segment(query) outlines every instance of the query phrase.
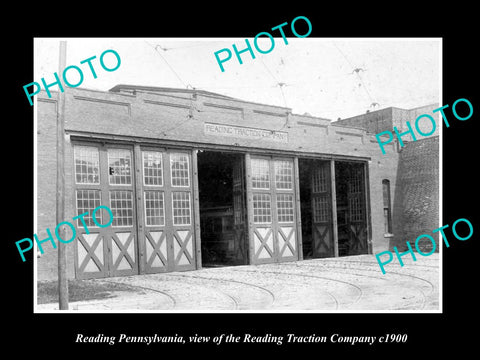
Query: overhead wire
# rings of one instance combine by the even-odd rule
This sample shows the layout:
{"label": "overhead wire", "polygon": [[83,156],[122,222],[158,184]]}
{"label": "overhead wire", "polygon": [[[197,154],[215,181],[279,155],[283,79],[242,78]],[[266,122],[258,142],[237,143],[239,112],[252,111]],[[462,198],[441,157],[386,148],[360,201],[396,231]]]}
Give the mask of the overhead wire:
{"label": "overhead wire", "polygon": [[182,84],[186,89],[187,87],[187,86],[180,76],[178,74],[173,68],[162,54],[158,51],[157,47],[159,47],[164,51],[166,51],[167,48],[163,48],[161,45],[157,44],[154,46],[145,41],[145,43],[146,43],[154,49],[157,54],[161,57],[172,72]]}
{"label": "overhead wire", "polygon": [[[285,95],[283,90],[283,86],[287,86],[287,84],[283,82],[278,81],[278,79],[273,74],[267,66],[261,57],[259,58],[267,71],[275,81],[277,86],[279,87],[283,99],[284,105],[287,109],[288,107]],[[283,130],[288,124],[288,114],[287,117],[282,127],[276,130],[277,131]]]}
{"label": "overhead wire", "polygon": [[[186,84],[178,74],[158,50],[157,47],[165,51],[169,50],[169,48],[162,47],[159,43],[154,46],[146,41],[144,42],[155,50],[155,51],[164,61],[172,72],[183,85],[186,89],[190,88],[195,91],[195,89],[191,84]],[[194,109],[194,105],[191,97],[189,98],[190,106],[189,113],[184,120],[177,124],[169,128],[161,130],[164,136],[168,136],[166,134],[186,124],[189,119],[194,119],[193,113]],[[195,92],[193,93],[195,96]]]}
{"label": "overhead wire", "polygon": [[350,61],[343,51],[339,48],[335,42],[332,42],[335,47],[340,53],[352,69],[353,69],[352,73],[355,73],[357,76],[370,101],[371,105],[375,103],[376,103],[372,97],[359,73],[359,70],[363,70],[363,69],[355,67],[354,66]]}

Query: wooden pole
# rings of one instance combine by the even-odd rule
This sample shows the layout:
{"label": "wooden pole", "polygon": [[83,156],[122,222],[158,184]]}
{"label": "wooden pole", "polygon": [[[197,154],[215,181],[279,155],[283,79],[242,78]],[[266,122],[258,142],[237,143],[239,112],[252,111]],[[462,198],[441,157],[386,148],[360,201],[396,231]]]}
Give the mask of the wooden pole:
{"label": "wooden pole", "polygon": [[[56,216],[57,224],[63,222],[65,217],[65,212],[64,203],[65,199],[64,178],[64,128],[65,106],[65,92],[59,91],[57,118],[57,167],[56,190]],[[68,286],[66,270],[66,259],[65,244],[58,240],[58,283],[59,305],[59,310],[68,310]],[[66,41],[60,41],[59,62],[59,77],[61,77],[66,65]],[[59,236],[64,239],[65,230],[63,226],[61,226]]]}
{"label": "wooden pole", "polygon": [[335,163],[335,162],[332,158],[330,161],[330,168],[331,190],[331,201],[332,207],[331,205],[332,217],[333,236],[334,256],[339,258],[338,230],[337,210],[336,189]]}

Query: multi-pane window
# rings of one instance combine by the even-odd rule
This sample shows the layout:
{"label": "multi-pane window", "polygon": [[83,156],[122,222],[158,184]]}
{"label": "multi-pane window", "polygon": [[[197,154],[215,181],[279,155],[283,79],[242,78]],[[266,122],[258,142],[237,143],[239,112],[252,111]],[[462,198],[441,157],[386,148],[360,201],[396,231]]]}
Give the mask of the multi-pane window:
{"label": "multi-pane window", "polygon": [[390,186],[390,181],[385,179],[383,181],[382,179],[383,194],[383,198],[384,218],[385,234],[391,234],[392,232],[392,226],[391,207]]}
{"label": "multi-pane window", "polygon": [[270,189],[270,181],[269,160],[267,159],[251,159],[251,167],[252,189]]}
{"label": "multi-pane window", "polygon": [[350,185],[350,192],[353,193],[361,193],[362,191],[362,179],[363,173],[361,169],[352,169],[349,185]]}
{"label": "multi-pane window", "polygon": [[75,175],[75,179],[77,184],[100,184],[99,158],[99,153],[98,148],[94,147],[84,146],[75,146],[74,149]]}
{"label": "multi-pane window", "polygon": [[361,198],[357,196],[354,196],[349,199],[350,221],[363,221],[363,208]]}
{"label": "multi-pane window", "polygon": [[322,222],[328,222],[329,220],[329,202],[327,198],[325,197],[313,197],[312,201],[313,211],[313,220],[315,223]]}
{"label": "multi-pane window", "polygon": [[110,208],[112,212],[113,218],[112,226],[133,226],[133,200],[131,191],[118,190],[114,190],[110,192]]}
{"label": "multi-pane window", "polygon": [[277,210],[278,222],[294,222],[294,209],[293,194],[277,194]]}
{"label": "multi-pane window", "polygon": [[143,167],[144,181],[144,185],[148,185],[163,186],[163,174],[162,153],[153,151],[143,151],[142,155],[143,159]]}
{"label": "multi-pane window", "polygon": [[364,210],[362,198],[363,196],[363,183],[362,179],[363,175],[363,172],[361,168],[355,168],[351,170],[349,181],[349,209],[350,221],[364,221]]}
{"label": "multi-pane window", "polygon": [[171,177],[171,182],[172,186],[178,186],[176,187],[185,186],[189,186],[189,158],[187,154],[179,153],[173,153],[170,155]]}
{"label": "multi-pane window", "polygon": [[190,196],[190,192],[172,192],[172,199],[173,221],[173,225],[189,225],[191,216]]}
{"label": "multi-pane window", "polygon": [[164,193],[161,191],[154,190],[144,191],[145,202],[145,206],[146,226],[155,226],[153,225],[163,226],[165,223],[164,206]]}
{"label": "multi-pane window", "polygon": [[268,194],[253,194],[253,213],[254,223],[272,223],[271,214],[271,196]]}
{"label": "multi-pane window", "polygon": [[108,162],[109,184],[114,185],[132,185],[132,174],[131,169],[132,165],[131,156],[131,151],[124,149],[108,149]]}
{"label": "multi-pane window", "polygon": [[281,161],[279,160],[274,162],[275,178],[275,183],[276,189],[290,190],[293,189],[293,161]]}
{"label": "multi-pane window", "polygon": [[[83,217],[83,218],[87,227],[96,226],[93,220],[92,215],[93,210],[100,205],[101,201],[101,197],[100,190],[76,190],[76,197],[77,209],[78,215],[82,214],[86,212],[89,213]],[[97,210],[96,215],[96,221],[101,224],[103,224],[102,219],[102,212]],[[81,219],[80,217],[77,221],[78,227],[83,226]]]}
{"label": "multi-pane window", "polygon": [[327,184],[327,169],[323,166],[319,167],[318,166],[312,174],[313,179],[312,184],[312,192],[315,193],[327,192],[328,191]]}

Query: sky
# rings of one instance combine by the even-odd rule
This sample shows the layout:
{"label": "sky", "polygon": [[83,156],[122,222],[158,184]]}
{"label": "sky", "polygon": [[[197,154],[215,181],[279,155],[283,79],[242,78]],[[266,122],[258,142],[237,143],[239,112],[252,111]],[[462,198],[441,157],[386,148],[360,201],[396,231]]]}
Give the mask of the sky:
{"label": "sky", "polygon": [[[122,84],[204,90],[244,100],[265,104],[288,107],[296,114],[307,114],[335,121],[339,118],[345,118],[392,106],[407,109],[435,103],[441,104],[442,43],[440,38],[287,38],[288,44],[280,37],[274,39],[274,46],[271,52],[263,55],[254,48],[253,39],[249,39],[255,55],[254,60],[248,51],[241,54],[243,64],[238,63],[231,44],[236,45],[239,50],[246,48],[246,38],[36,38],[34,42],[34,81],[40,83],[43,77],[47,84],[54,82],[54,72],[58,73],[59,61],[59,40],[67,41],[66,66],[75,65],[82,69],[85,78],[79,88],[107,91],[118,84]],[[109,72],[103,70],[99,62],[100,54],[109,49],[115,50],[121,58],[121,64],[117,70]],[[225,71],[221,71],[214,53],[227,47],[232,53],[232,59],[223,63]],[[94,79],[87,64],[79,64],[83,60],[97,56],[92,62],[98,77]],[[268,37],[260,37],[258,43],[260,49],[267,50],[272,46]],[[104,59],[108,67],[115,66],[115,57],[108,53]],[[75,71],[68,71],[68,79],[72,84],[79,81]]]}

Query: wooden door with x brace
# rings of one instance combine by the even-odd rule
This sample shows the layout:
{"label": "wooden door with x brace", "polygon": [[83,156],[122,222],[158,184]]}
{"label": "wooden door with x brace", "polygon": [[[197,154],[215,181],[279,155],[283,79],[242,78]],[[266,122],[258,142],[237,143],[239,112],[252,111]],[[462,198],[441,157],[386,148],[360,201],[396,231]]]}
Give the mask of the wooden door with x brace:
{"label": "wooden door with x brace", "polygon": [[298,260],[295,201],[294,159],[286,158],[252,156],[249,162],[248,177],[249,184],[248,189],[249,206],[251,231],[250,241],[252,241],[250,258],[251,264],[256,264],[289,261]]}
{"label": "wooden door with x brace", "polygon": [[[194,219],[192,209],[192,185],[191,152],[178,150],[141,148],[136,145],[135,150],[130,146],[91,144],[74,144],[75,196],[77,215],[86,212],[91,215],[93,209],[100,205],[106,205],[112,210],[113,218],[111,226],[103,228],[96,227],[92,218],[88,215],[83,217],[89,232],[84,230],[79,218],[76,246],[75,268],[77,278],[82,279],[195,269]],[[103,224],[109,221],[108,214],[102,210],[97,212],[97,221]]]}
{"label": "wooden door with x brace", "polygon": [[[113,146],[97,144],[74,145],[74,165],[75,205],[77,214],[88,213],[83,219],[88,230],[86,231],[79,218],[77,226],[76,253],[75,261],[76,277],[80,279],[128,275],[138,274],[138,265],[137,256],[138,252],[134,186],[133,157],[133,148],[126,146]],[[92,210],[101,205],[108,205],[113,215],[112,225],[104,228],[97,227],[91,215]],[[96,221],[104,225],[109,221],[107,212],[103,210],[96,212]]]}

